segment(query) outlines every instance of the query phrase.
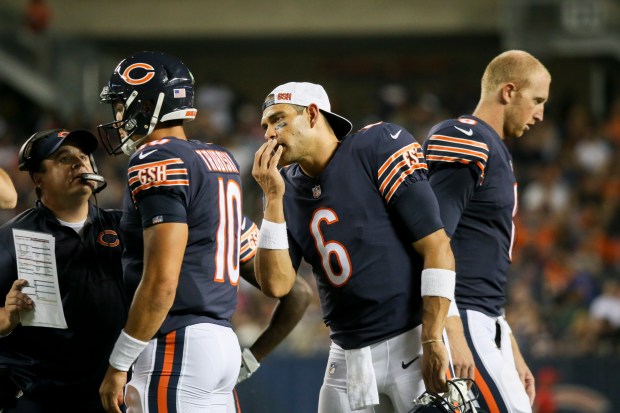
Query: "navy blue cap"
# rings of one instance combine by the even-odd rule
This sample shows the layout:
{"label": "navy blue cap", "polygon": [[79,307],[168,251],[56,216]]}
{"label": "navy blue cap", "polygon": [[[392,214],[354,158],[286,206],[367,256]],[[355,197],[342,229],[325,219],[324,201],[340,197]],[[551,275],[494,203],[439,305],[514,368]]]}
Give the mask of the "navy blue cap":
{"label": "navy blue cap", "polygon": [[38,132],[34,134],[25,142],[20,150],[19,157],[19,170],[34,172],[38,169],[41,162],[52,155],[63,145],[72,145],[82,150],[86,155],[90,155],[97,148],[98,144],[96,137],[90,132],[86,130],[75,130],[71,131],[64,129],[56,129]]}

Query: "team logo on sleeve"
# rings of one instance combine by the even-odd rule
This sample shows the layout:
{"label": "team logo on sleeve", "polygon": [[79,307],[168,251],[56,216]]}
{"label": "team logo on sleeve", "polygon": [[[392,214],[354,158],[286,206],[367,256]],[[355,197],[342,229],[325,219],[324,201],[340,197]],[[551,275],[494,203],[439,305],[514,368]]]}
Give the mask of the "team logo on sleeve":
{"label": "team logo on sleeve", "polygon": [[165,160],[150,162],[130,167],[128,170],[128,181],[130,188],[132,197],[135,201],[136,194],[154,187],[161,187],[166,186],[170,187],[179,186],[189,186],[189,181],[188,172],[183,161],[179,158],[170,158]]}
{"label": "team logo on sleeve", "polygon": [[379,190],[388,203],[391,198],[408,176],[417,171],[427,171],[427,166],[422,151],[421,147],[416,141],[400,149],[388,158],[379,169],[378,174],[378,178],[380,186]]}

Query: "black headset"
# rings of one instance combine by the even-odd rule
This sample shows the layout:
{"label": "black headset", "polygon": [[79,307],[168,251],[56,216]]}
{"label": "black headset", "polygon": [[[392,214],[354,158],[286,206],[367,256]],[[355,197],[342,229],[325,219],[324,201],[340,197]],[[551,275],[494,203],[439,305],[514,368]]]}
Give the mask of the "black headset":
{"label": "black headset", "polygon": [[[60,132],[65,131],[65,129],[51,129],[48,130],[37,132],[30,136],[20,149],[18,157],[18,166],[20,171],[28,171],[32,177],[35,171],[32,162],[32,151],[35,145],[35,143],[53,134],[57,134]],[[85,181],[93,181],[97,184],[93,193],[96,194],[103,190],[107,185],[105,178],[98,173],[98,169],[93,156],[92,153],[88,155],[93,172],[91,173],[83,173],[80,178]]]}
{"label": "black headset", "polygon": [[36,142],[52,134],[62,131],[62,129],[51,129],[53,130],[48,130],[37,132],[30,136],[20,149],[18,157],[18,165],[20,171],[28,171],[33,173],[31,164],[32,160],[32,150]]}

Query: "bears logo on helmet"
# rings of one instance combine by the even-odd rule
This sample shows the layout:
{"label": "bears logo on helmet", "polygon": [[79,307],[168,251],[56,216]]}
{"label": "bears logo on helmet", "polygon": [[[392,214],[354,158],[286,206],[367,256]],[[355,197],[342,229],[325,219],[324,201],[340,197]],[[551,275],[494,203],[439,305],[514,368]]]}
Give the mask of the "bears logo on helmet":
{"label": "bears logo on helmet", "polygon": [[[479,390],[473,380],[469,379],[454,379],[448,381],[448,392],[441,394],[433,393],[427,391],[413,401],[414,407],[408,413],[484,413],[476,408],[477,404],[476,400],[479,396]],[[467,385],[471,383],[471,387],[468,391]]]}
{"label": "bears logo on helmet", "polygon": [[[101,102],[111,104],[114,121],[99,125],[98,130],[101,142],[110,155],[116,155],[123,153],[130,155],[135,149],[155,128],[159,123],[175,120],[194,120],[197,111],[194,107],[194,76],[181,60],[174,56],[159,52],[143,51],[134,54],[121,61],[115,69],[101,93]],[[133,135],[142,137],[134,140]]]}

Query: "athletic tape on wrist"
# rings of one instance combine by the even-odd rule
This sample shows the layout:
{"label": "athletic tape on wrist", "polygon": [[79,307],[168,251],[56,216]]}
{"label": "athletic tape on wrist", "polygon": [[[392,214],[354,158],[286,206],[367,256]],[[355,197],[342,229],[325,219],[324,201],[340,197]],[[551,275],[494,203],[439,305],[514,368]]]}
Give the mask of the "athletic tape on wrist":
{"label": "athletic tape on wrist", "polygon": [[149,343],[134,338],[127,334],[124,329],[123,329],[115,344],[114,348],[110,356],[109,361],[110,365],[120,371],[128,371],[133,363],[148,344]]}
{"label": "athletic tape on wrist", "polygon": [[458,307],[455,300],[453,299],[450,304],[448,311],[447,317],[458,316],[460,317],[460,313],[459,312]]}
{"label": "athletic tape on wrist", "polygon": [[437,296],[446,298],[454,302],[455,275],[454,271],[445,269],[427,268],[422,271],[421,280],[421,296]]}
{"label": "athletic tape on wrist", "polygon": [[276,223],[263,219],[259,233],[258,242],[257,244],[259,248],[278,250],[281,249],[288,249],[288,238],[286,228],[286,223]]}

